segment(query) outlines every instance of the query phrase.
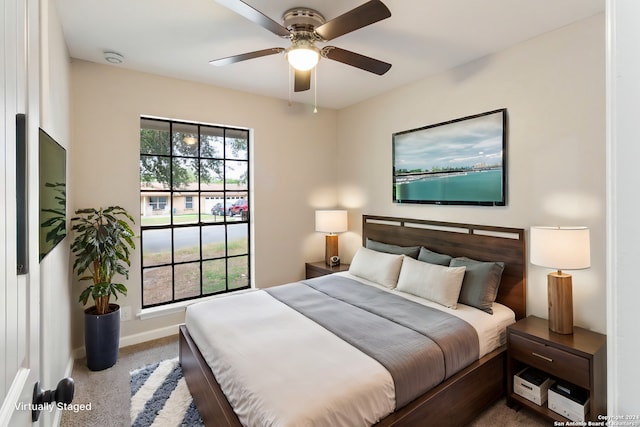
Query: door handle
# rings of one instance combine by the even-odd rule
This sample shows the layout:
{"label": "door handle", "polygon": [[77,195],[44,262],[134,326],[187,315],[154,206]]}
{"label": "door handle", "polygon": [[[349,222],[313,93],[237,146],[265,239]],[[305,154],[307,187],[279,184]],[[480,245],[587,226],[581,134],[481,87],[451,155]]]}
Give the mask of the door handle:
{"label": "door handle", "polygon": [[39,382],[35,382],[32,401],[32,421],[34,422],[38,421],[42,407],[46,404],[50,404],[55,401],[67,404],[71,404],[74,394],[74,380],[71,378],[65,378],[58,382],[56,390],[50,390],[44,391],[40,386]]}

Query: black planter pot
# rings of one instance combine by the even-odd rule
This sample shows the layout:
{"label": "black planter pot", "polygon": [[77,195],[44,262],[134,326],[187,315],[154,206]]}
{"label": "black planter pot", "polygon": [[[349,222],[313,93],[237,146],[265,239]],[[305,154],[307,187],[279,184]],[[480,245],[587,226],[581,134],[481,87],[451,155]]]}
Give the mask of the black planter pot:
{"label": "black planter pot", "polygon": [[87,367],[92,371],[98,371],[106,369],[114,365],[117,361],[119,345],[120,323],[120,307],[116,304],[109,304],[111,312],[103,315],[99,315],[95,314],[95,306],[85,310],[85,343],[87,363]]}

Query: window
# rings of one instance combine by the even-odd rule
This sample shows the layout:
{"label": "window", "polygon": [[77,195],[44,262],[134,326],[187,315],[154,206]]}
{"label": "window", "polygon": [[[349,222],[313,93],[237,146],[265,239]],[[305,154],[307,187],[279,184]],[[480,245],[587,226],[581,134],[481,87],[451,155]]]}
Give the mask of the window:
{"label": "window", "polygon": [[142,307],[146,308],[250,287],[250,224],[251,206],[249,198],[249,130],[212,125],[142,117],[140,127],[140,175],[142,274]]}
{"label": "window", "polygon": [[154,210],[164,210],[166,207],[167,202],[167,198],[166,197],[156,196],[150,196],[149,199],[149,203],[150,207]]}

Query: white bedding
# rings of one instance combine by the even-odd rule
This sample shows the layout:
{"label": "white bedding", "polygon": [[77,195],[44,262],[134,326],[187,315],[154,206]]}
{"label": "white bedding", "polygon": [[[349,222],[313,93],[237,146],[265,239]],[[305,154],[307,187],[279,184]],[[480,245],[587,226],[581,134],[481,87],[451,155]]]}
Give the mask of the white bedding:
{"label": "white bedding", "polygon": [[[393,379],[386,369],[376,361],[263,291],[257,291],[192,305],[187,309],[186,324],[190,334],[198,346],[243,425],[248,426],[309,426],[320,427],[351,426],[370,426],[395,408]],[[259,333],[250,333],[265,322],[272,322],[268,332],[261,328]],[[298,381],[301,375],[306,381]]]}
{"label": "white bedding", "polygon": [[[316,427],[354,426],[371,426],[395,409],[394,385],[391,376],[381,364],[345,342],[311,320],[262,291],[255,291],[215,299],[189,306],[186,313],[186,324],[190,334],[208,363],[240,420],[245,426]],[[459,304],[456,311],[408,294],[387,289],[346,273],[337,273],[455,315],[469,322],[478,332],[481,357],[504,343],[504,328],[515,320],[513,312],[505,306],[495,303],[493,316],[471,307]],[[270,321],[272,328],[256,328]]]}

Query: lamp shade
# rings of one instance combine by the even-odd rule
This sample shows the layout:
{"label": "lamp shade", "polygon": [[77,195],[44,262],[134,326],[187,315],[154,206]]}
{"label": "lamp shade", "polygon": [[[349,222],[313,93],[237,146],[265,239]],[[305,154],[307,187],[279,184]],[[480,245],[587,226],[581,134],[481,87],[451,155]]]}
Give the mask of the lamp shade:
{"label": "lamp shade", "polygon": [[315,230],[319,232],[332,233],[347,232],[347,210],[319,210],[315,212]]}
{"label": "lamp shade", "polygon": [[584,269],[590,267],[590,240],[589,229],[586,227],[532,227],[530,231],[530,260],[532,264],[544,267],[553,268],[559,270],[565,270]]}

